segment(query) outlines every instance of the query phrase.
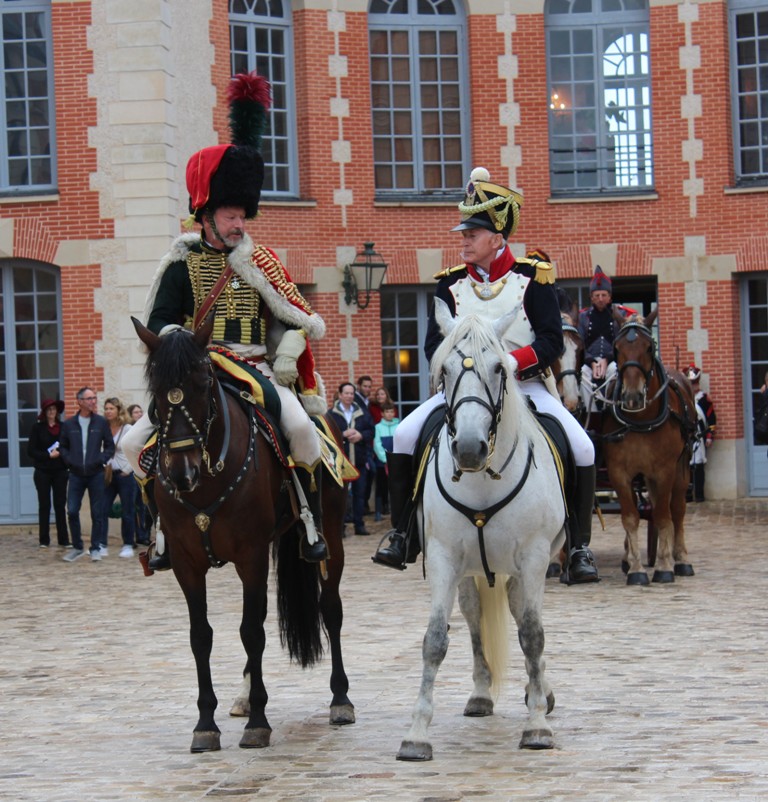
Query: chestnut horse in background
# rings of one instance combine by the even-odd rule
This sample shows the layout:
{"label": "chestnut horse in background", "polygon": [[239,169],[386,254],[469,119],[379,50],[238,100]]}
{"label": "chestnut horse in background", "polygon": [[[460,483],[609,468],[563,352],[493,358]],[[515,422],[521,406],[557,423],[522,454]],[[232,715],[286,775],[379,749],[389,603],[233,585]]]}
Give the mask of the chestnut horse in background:
{"label": "chestnut horse in background", "polygon": [[686,510],[686,490],[689,483],[690,444],[696,424],[695,402],[690,384],[681,372],[667,370],[657,356],[651,326],[659,310],[654,310],[645,318],[638,315],[616,319],[620,326],[614,342],[617,377],[607,391],[608,407],[603,415],[602,428],[603,452],[610,482],[618,496],[622,521],[626,534],[624,567],[629,585],[648,585],[648,577],[642,565],[638,543],[639,510],[632,482],[638,474],[642,473],[652,506],[654,524],[658,530],[658,547],[653,582],[672,583],[675,576],[691,576],[695,573],[688,559],[684,534],[684,518]]}
{"label": "chestnut horse in background", "polygon": [[[246,691],[236,701],[231,714],[248,716],[240,747],[255,748],[269,746],[271,729],[266,717],[267,694],[262,675],[270,552],[274,551],[280,636],[292,659],[305,668],[314,665],[324,653],[321,625],[327,633],[332,656],[330,724],[354,723],[354,708],[347,696],[348,680],[343,665],[340,642],[342,613],[339,585],[344,565],[343,524],[347,493],[324,468],[322,491],[323,533],[328,547],[327,576],[321,576],[317,566],[300,559],[299,540],[303,530],[291,494],[291,473],[274,449],[270,427],[260,423],[256,409],[225,390],[213,366],[207,347],[213,327],[212,315],[195,334],[182,330],[158,337],[133,318],[135,329],[149,351],[145,373],[159,423],[155,498],[170,549],[172,569],[187,601],[190,624],[190,641],[197,669],[199,719],[193,731],[192,753],[220,749],[220,731],[213,717],[218,702],[213,688],[210,663],[213,635],[207,612],[206,576],[210,568],[232,563],[242,583],[242,616],[240,634],[247,656],[244,674]],[[331,423],[338,442],[338,429]]]}

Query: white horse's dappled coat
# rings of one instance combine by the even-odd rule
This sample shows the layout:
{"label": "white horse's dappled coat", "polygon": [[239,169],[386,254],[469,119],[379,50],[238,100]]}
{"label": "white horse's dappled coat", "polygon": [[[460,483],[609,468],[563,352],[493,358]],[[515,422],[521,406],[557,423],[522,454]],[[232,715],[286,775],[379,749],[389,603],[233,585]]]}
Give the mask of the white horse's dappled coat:
{"label": "white horse's dappled coat", "polygon": [[[516,623],[528,673],[526,693],[529,714],[520,745],[529,748],[552,748],[554,738],[545,718],[555,700],[544,677],[542,609],[546,569],[563,544],[565,509],[554,459],[545,437],[518,388],[514,375],[516,361],[501,348],[500,335],[509,325],[509,314],[493,322],[473,315],[454,320],[443,302],[436,298],[436,318],[446,338],[431,360],[433,385],[444,384],[450,424],[444,428],[428,466],[422,504],[426,568],[431,590],[431,615],[423,646],[423,677],[411,727],[397,757],[408,760],[431,759],[432,750],[426,731],[431,720],[434,679],[448,647],[447,624],[457,595],[471,634],[474,657],[474,690],[465,710],[465,715],[490,715],[494,709],[491,688],[498,689],[505,660],[507,615],[498,615],[498,608],[507,603]],[[494,591],[489,590],[478,537],[485,513],[482,535],[488,570],[497,576]],[[502,624],[491,634],[486,625],[491,618]]]}

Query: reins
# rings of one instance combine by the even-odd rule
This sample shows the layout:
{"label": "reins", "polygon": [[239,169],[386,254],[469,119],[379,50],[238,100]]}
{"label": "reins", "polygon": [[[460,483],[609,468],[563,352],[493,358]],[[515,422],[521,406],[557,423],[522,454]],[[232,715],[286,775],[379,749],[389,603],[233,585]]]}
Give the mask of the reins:
{"label": "reins", "polygon": [[[447,402],[445,419],[448,433],[452,439],[455,435],[455,412],[463,403],[476,403],[486,409],[491,415],[491,423],[488,434],[488,453],[485,469],[493,476],[489,466],[495,450],[496,435],[503,407],[503,399],[506,392],[507,375],[504,368],[500,367],[501,377],[498,395],[495,400],[477,372],[473,358],[465,355],[457,346],[456,351],[462,359],[462,371],[455,383],[451,397]],[[462,378],[469,373],[473,373],[477,376],[486,392],[487,400],[473,395],[463,397],[456,401],[457,395]],[[458,481],[461,471],[457,468],[454,474],[454,481]],[[501,478],[497,474],[494,478]]]}
{"label": "reins", "polygon": [[[478,543],[483,569],[490,588],[495,586],[495,573],[491,571],[487,559],[484,537],[484,527],[498,511],[502,509],[516,497],[524,485],[528,477],[533,459],[533,446],[530,441],[524,471],[518,482],[507,495],[492,505],[483,509],[472,508],[458,501],[448,494],[440,476],[438,455],[440,442],[443,438],[438,438],[435,444],[434,452],[435,458],[435,473],[436,483],[443,497],[452,507],[466,516],[477,529],[478,537]],[[501,478],[500,474],[493,478]]]}
{"label": "reins", "polygon": [[[504,462],[498,472],[489,467],[494,453],[497,432],[503,410],[503,403],[507,390],[507,374],[503,367],[499,368],[501,376],[498,394],[495,400],[487,385],[477,372],[474,359],[465,355],[457,346],[455,350],[462,359],[462,370],[454,385],[451,396],[447,401],[445,418],[446,424],[446,435],[449,440],[455,438],[455,412],[462,404],[471,402],[478,404],[490,413],[491,419],[488,435],[489,450],[484,469],[493,480],[500,480],[503,472],[509,465],[517,449],[518,441],[516,437]],[[436,440],[434,450],[435,478],[438,489],[445,500],[455,509],[465,515],[476,528],[478,535],[478,543],[483,569],[490,588],[495,586],[495,574],[490,568],[487,558],[484,536],[484,528],[494,515],[512,501],[518,494],[527,480],[533,460],[533,446],[530,440],[524,470],[517,484],[500,500],[484,509],[472,508],[453,498],[447,491],[440,475],[439,466],[439,448],[442,437]],[[487,400],[474,394],[456,399],[462,379],[470,372],[475,374],[480,381],[485,391]],[[463,472],[456,464],[454,457],[450,455],[454,465],[453,482],[458,482]]]}
{"label": "reins", "polygon": [[[209,530],[215,513],[231,494],[247,473],[251,460],[257,461],[255,432],[256,425],[253,413],[248,413],[249,440],[243,463],[234,478],[219,496],[204,509],[197,507],[184,498],[163,473],[163,462],[168,469],[169,457],[168,452],[172,453],[200,448],[206,469],[212,478],[221,473],[225,469],[231,436],[231,418],[226,396],[221,382],[217,381],[211,372],[208,385],[215,384],[218,392],[218,406],[221,410],[223,430],[222,444],[218,458],[212,468],[208,444],[212,425],[217,416],[217,405],[212,393],[209,398],[208,415],[203,425],[204,435],[192,418],[184,403],[184,394],[181,388],[171,388],[166,395],[170,405],[164,426],[158,436],[158,446],[160,455],[166,448],[165,460],[158,459],[157,478],[164,489],[185,509],[192,514],[195,524],[200,532],[203,546],[209,559],[211,567],[218,568],[226,563],[218,559],[214,553]],[[192,436],[171,438],[167,435],[175,411],[182,413],[193,430]]]}

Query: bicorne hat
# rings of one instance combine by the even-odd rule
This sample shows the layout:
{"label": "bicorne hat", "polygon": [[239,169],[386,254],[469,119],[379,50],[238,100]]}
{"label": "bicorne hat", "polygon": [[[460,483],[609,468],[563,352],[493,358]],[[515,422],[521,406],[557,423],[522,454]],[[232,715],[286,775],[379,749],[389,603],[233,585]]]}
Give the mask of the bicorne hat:
{"label": "bicorne hat", "polygon": [[610,294],[612,294],[612,282],[610,278],[602,269],[600,265],[597,265],[595,269],[594,274],[590,282],[590,293],[600,290],[601,291],[606,291]]}
{"label": "bicorne hat", "polygon": [[216,145],[204,148],[190,157],[186,171],[186,182],[189,196],[190,226],[194,221],[201,222],[204,211],[210,213],[223,206],[244,207],[246,219],[256,217],[264,175],[264,164],[260,151],[261,138],[266,125],[266,115],[271,103],[270,85],[263,77],[252,71],[248,74],[237,74],[231,80],[228,91],[231,144]]}
{"label": "bicorne hat", "polygon": [[478,167],[472,170],[466,189],[465,199],[457,206],[462,215],[462,222],[451,231],[459,231],[474,228],[483,228],[494,233],[501,233],[505,239],[516,231],[519,221],[520,208],[523,202],[523,196],[516,191],[491,182],[489,173],[484,167]]}

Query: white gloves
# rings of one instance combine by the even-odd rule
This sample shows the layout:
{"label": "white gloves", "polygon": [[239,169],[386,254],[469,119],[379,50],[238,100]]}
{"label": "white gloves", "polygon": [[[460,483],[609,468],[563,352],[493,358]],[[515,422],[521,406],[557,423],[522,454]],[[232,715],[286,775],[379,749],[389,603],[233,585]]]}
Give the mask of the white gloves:
{"label": "white gloves", "polygon": [[297,360],[306,349],[306,336],[302,330],[289,329],[284,334],[276,350],[276,356],[273,366],[274,379],[282,386],[291,386],[298,378]]}

